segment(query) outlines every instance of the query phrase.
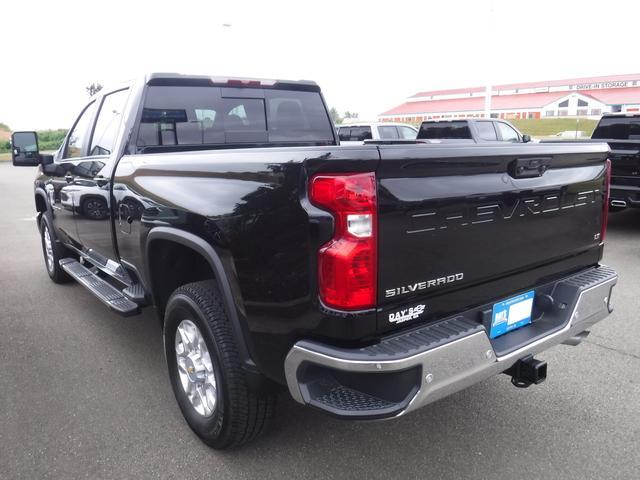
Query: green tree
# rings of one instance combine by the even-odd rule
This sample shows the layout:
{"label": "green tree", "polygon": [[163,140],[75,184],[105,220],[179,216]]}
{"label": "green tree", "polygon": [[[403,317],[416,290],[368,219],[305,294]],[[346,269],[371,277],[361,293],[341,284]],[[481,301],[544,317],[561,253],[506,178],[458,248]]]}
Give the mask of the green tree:
{"label": "green tree", "polygon": [[39,146],[41,151],[46,151],[57,150],[62,143],[66,135],[67,130],[63,129],[59,129],[55,130],[42,130],[37,132],[38,136]]}
{"label": "green tree", "polygon": [[99,92],[104,87],[99,83],[92,83],[92,84],[86,87],[85,88],[90,97],[91,96],[92,96]]}
{"label": "green tree", "polygon": [[330,110],[330,114],[331,118],[335,124],[341,124],[343,120],[338,111],[334,106]]}
{"label": "green tree", "polygon": [[344,118],[347,119],[357,119],[359,118],[359,114],[354,112],[346,111],[344,114]]}

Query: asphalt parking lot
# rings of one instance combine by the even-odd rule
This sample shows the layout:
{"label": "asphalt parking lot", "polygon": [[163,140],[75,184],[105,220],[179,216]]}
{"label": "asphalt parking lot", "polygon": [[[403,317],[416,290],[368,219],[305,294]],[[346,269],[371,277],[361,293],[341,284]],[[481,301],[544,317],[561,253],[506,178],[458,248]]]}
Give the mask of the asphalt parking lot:
{"label": "asphalt parking lot", "polygon": [[218,453],[203,445],[183,421],[166,375],[158,323],[151,311],[130,319],[113,315],[78,284],[54,285],[46,274],[35,224],[32,191],[33,168],[12,168],[8,163],[0,163],[0,448],[0,479],[26,478],[354,478],[513,479],[528,478],[637,479],[640,471],[640,268],[640,211],[625,211],[611,216],[604,262],[618,269],[620,279],[614,297],[616,310],[611,317],[595,327],[587,340],[579,347],[559,346],[539,356],[549,362],[549,377],[544,384],[525,390],[513,388],[506,376],[495,377],[398,420],[373,423],[351,423],[337,420],[298,405],[283,394],[271,432],[239,451]]}

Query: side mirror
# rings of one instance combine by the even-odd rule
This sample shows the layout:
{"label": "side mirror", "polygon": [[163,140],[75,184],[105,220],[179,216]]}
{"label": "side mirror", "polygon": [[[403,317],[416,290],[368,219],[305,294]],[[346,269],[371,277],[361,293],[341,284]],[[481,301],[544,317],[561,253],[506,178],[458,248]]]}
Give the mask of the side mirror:
{"label": "side mirror", "polygon": [[531,136],[527,134],[523,134],[522,137],[522,141],[523,143],[527,143],[531,142]]}
{"label": "side mirror", "polygon": [[40,163],[40,158],[37,135],[36,132],[14,132],[11,137],[12,151],[12,161],[14,166],[38,166]]}

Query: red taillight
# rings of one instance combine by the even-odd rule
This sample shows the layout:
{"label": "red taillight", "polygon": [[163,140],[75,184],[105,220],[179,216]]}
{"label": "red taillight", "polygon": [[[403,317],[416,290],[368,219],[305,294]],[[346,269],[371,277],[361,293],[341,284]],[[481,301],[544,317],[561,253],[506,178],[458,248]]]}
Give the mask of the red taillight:
{"label": "red taillight", "polygon": [[603,210],[600,240],[601,244],[605,240],[607,228],[610,197],[611,168],[611,160],[607,158],[605,168],[606,168],[604,185],[603,188]]}
{"label": "red taillight", "polygon": [[334,237],[321,247],[318,253],[318,275],[320,299],[328,306],[343,310],[359,310],[373,307],[376,302],[377,256],[377,209],[375,173],[361,173],[359,174],[320,174],[313,177],[310,182],[310,200],[317,206],[331,212],[335,220]]}

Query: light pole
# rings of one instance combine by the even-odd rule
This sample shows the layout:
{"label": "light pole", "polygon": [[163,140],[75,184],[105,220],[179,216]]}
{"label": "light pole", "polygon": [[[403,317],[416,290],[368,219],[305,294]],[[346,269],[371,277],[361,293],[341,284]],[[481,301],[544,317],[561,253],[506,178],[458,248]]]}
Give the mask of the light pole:
{"label": "light pole", "polygon": [[[484,118],[490,118],[491,114],[492,88],[491,82],[488,77],[487,80],[485,90],[484,113]],[[492,0],[490,4],[489,11],[489,31],[493,31],[494,16],[495,4],[494,0]],[[492,70],[491,68],[487,68],[486,70],[489,75]]]}

